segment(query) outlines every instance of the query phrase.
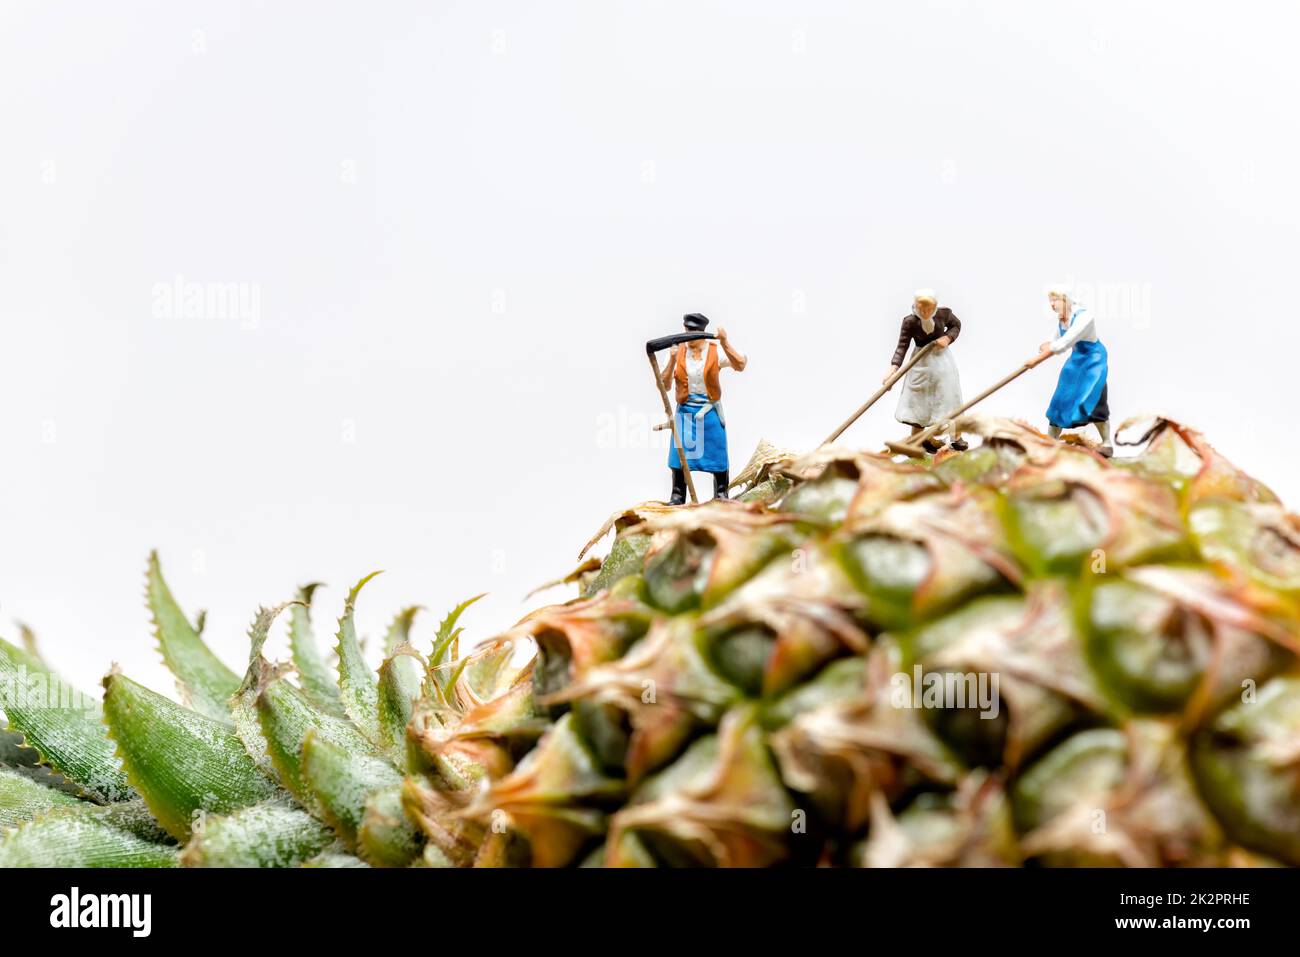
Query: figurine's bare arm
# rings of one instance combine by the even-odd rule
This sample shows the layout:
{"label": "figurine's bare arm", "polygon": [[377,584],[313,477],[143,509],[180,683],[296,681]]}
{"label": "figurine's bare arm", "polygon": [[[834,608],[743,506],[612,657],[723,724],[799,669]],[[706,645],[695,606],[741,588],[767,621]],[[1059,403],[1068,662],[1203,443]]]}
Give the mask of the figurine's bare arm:
{"label": "figurine's bare arm", "polygon": [[719,342],[731,366],[735,371],[740,372],[744,370],[747,364],[747,357],[735,349],[730,343],[725,329],[720,327],[717,334]]}

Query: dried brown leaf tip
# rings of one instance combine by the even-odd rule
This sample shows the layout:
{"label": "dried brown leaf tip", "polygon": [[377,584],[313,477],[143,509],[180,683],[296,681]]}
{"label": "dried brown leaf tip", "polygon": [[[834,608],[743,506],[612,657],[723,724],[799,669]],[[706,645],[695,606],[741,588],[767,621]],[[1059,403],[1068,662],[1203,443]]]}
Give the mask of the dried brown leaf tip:
{"label": "dried brown leaf tip", "polygon": [[1140,416],[1124,421],[1117,434],[1117,441],[1124,445],[1145,446],[1132,467],[1168,481],[1182,490],[1188,505],[1209,498],[1224,498],[1245,502],[1276,503],[1279,499],[1266,485],[1240,470],[1217,451],[1201,433],[1169,418]]}

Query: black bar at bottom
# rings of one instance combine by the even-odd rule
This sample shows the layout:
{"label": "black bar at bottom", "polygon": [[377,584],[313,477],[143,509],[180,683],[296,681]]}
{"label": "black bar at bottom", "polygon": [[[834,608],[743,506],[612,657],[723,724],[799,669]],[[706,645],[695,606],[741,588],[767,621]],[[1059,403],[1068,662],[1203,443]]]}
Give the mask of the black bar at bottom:
{"label": "black bar at bottom", "polygon": [[[191,943],[203,939],[216,946],[241,941],[266,947],[280,939],[297,951],[312,944],[334,949],[341,933],[382,949],[420,938],[489,948],[510,944],[609,947],[635,940],[694,944],[716,939],[733,947],[747,937],[763,947],[767,934],[793,933],[813,945],[828,933],[858,939],[863,946],[878,938],[912,937],[918,945],[950,940],[1052,944],[1100,937],[1180,940],[1191,934],[1230,943],[1256,930],[1277,934],[1291,927],[1298,885],[1296,870],[941,870],[590,871],[311,870],[283,871],[0,871],[5,913],[0,941],[79,934],[82,945],[94,937],[132,942],[142,927],[58,927],[60,901],[70,905],[74,887],[83,912],[88,897],[149,894],[149,939]],[[122,912],[131,899],[101,909]]]}

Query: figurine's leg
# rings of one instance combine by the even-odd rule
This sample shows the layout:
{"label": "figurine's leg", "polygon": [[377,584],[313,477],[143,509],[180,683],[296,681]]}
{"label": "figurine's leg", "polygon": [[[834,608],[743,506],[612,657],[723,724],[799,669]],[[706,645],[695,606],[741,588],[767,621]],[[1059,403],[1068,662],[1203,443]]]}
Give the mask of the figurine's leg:
{"label": "figurine's leg", "polygon": [[729,470],[723,470],[712,473],[714,482],[714,499],[728,499],[729,475]]}
{"label": "figurine's leg", "polygon": [[[938,442],[931,436],[923,442],[923,447],[932,454],[937,452],[942,448],[942,444]],[[913,425],[911,428],[910,436],[914,437],[919,433],[924,430],[920,427]]]}
{"label": "figurine's leg", "polygon": [[1109,420],[1095,424],[1103,445],[1099,451],[1104,456],[1110,458],[1113,454],[1113,447],[1111,441],[1111,432]]}
{"label": "figurine's leg", "polygon": [[679,505],[684,504],[686,497],[686,480],[684,471],[680,468],[670,469],[672,476],[672,490],[669,505]]}
{"label": "figurine's leg", "polygon": [[1048,431],[1050,436],[1055,439],[1059,439],[1062,432],[1061,427],[1050,425]]}

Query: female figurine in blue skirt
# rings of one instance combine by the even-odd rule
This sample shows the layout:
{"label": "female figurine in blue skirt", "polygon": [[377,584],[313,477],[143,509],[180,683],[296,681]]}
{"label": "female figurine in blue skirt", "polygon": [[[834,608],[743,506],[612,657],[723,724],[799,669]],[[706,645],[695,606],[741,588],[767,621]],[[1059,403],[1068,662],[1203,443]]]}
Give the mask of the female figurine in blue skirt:
{"label": "female figurine in blue skirt", "polygon": [[1041,344],[1040,353],[1059,354],[1071,349],[1070,355],[1060,372],[1057,386],[1047,410],[1050,434],[1056,439],[1062,430],[1095,424],[1102,442],[1100,453],[1109,458],[1112,454],[1107,388],[1107,351],[1097,334],[1095,320],[1088,309],[1072,301],[1068,292],[1060,287],[1049,290],[1049,303],[1058,320],[1057,339]]}
{"label": "female figurine in blue skirt", "polygon": [[[712,473],[714,480],[714,498],[728,498],[729,464],[726,436],[726,424],[721,402],[720,370],[727,367],[742,372],[748,363],[746,357],[731,346],[725,329],[718,328],[716,340],[695,340],[676,346],[663,372],[663,387],[675,386],[677,428],[689,469]],[[672,471],[672,491],[669,504],[684,504],[686,496],[686,479],[675,443],[670,449],[669,466]],[[689,332],[703,332],[709,321],[704,315],[695,313],[684,316],[684,327]],[[719,344],[725,356],[719,357]]]}

